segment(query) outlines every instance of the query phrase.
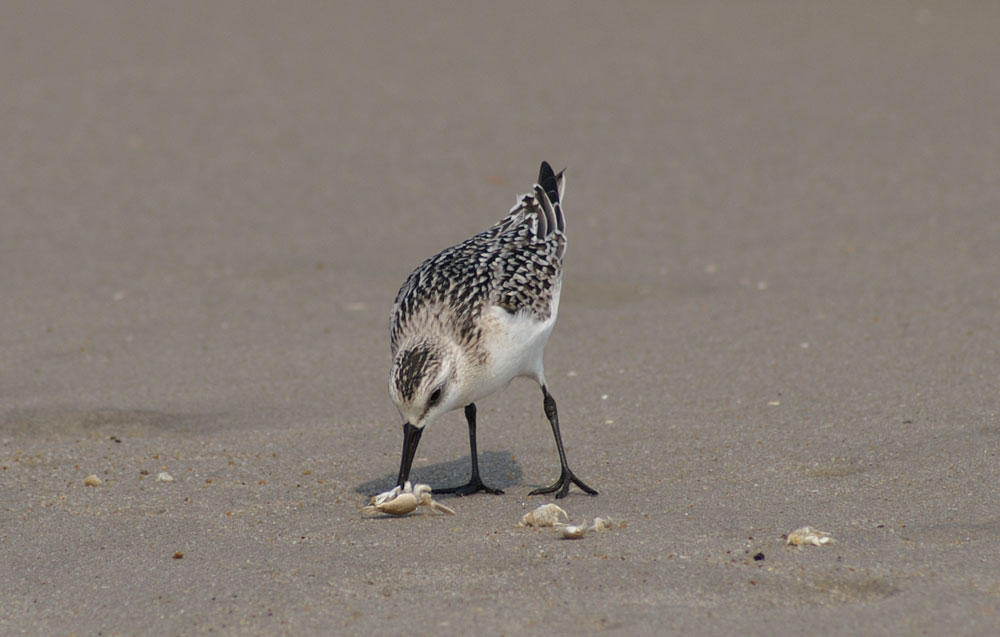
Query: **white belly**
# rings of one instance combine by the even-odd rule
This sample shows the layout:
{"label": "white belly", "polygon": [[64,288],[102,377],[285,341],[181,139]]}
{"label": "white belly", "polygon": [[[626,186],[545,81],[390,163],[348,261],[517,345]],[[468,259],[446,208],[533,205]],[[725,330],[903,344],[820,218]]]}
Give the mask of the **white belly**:
{"label": "white belly", "polygon": [[520,376],[533,377],[540,385],[545,383],[543,360],[544,349],[556,319],[555,311],[544,321],[538,321],[526,315],[512,315],[499,308],[494,308],[485,322],[489,326],[488,333],[484,333],[490,354],[486,368],[481,370],[482,375],[469,387],[469,391],[463,402],[474,402],[503,388],[513,379]]}

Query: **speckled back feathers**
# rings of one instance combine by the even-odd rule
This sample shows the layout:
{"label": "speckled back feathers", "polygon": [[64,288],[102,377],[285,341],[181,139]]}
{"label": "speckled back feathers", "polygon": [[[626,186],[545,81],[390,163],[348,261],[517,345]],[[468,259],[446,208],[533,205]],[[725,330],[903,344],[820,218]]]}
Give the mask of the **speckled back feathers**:
{"label": "speckled back feathers", "polygon": [[506,217],[490,228],[430,258],[412,272],[397,294],[392,313],[390,328],[391,348],[394,356],[402,342],[419,331],[429,329],[448,331],[457,343],[472,349],[481,338],[481,315],[489,306],[498,306],[511,314],[528,313],[539,321],[547,319],[553,312],[554,295],[561,283],[562,260],[566,245],[565,224],[560,198],[563,183],[562,173],[556,175],[548,164],[543,162],[538,181],[532,193],[521,196]]}

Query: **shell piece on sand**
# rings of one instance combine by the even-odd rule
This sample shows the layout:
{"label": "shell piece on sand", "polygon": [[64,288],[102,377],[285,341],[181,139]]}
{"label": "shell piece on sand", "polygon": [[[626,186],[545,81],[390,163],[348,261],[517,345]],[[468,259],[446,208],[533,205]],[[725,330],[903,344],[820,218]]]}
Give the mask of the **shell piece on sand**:
{"label": "shell piece on sand", "polygon": [[402,487],[398,486],[389,491],[381,493],[371,498],[370,505],[362,508],[362,513],[368,515],[376,513],[381,513],[398,516],[410,514],[420,506],[427,506],[433,511],[437,511],[455,516],[454,510],[433,500],[431,496],[431,487],[426,484],[411,485],[409,481]]}
{"label": "shell piece on sand", "polygon": [[94,487],[102,485],[103,481],[95,475],[90,475],[84,479],[84,485],[90,487]]}
{"label": "shell piece on sand", "polygon": [[588,527],[586,524],[576,525],[572,525],[559,522],[554,522],[562,539],[577,539],[581,538],[588,532],[598,532],[611,529],[613,523],[611,519],[607,518],[595,517],[592,524]]}
{"label": "shell piece on sand", "polygon": [[555,526],[561,516],[568,518],[568,514],[558,506],[552,503],[541,505],[532,511],[523,515],[517,526],[546,527]]}
{"label": "shell piece on sand", "polygon": [[429,502],[423,503],[428,505],[432,510],[441,512],[450,515],[456,515],[454,510],[432,499],[431,500],[428,495]]}
{"label": "shell piece on sand", "polygon": [[561,523],[557,523],[558,531],[560,535],[563,539],[577,539],[582,538],[588,529],[587,529],[586,525],[569,525]]}
{"label": "shell piece on sand", "polygon": [[155,481],[162,482],[173,482],[174,478],[168,472],[164,471],[158,474]]}
{"label": "shell piece on sand", "polygon": [[808,545],[821,546],[837,542],[829,533],[821,531],[810,526],[805,526],[797,529],[788,534],[786,544],[798,546]]}

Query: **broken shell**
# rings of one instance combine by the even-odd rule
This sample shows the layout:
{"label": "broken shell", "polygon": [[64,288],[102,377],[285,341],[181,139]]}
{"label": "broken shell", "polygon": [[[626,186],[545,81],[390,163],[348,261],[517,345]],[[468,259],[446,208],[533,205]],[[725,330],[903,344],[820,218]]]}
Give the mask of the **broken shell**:
{"label": "broken shell", "polygon": [[[403,487],[397,486],[389,491],[384,492],[371,497],[370,504],[377,506],[397,497],[403,492]],[[413,492],[408,481],[406,487],[408,492]]]}
{"label": "broken shell", "polygon": [[164,471],[165,472],[160,472],[157,476],[156,480],[159,482],[173,482],[174,478],[168,473]]}
{"label": "broken shell", "polygon": [[366,508],[366,510],[372,510],[393,515],[404,515],[415,511],[419,503],[413,493],[403,493],[394,498]]}
{"label": "broken shell", "polygon": [[831,537],[829,533],[821,531],[810,526],[806,526],[795,530],[789,534],[786,543],[788,545],[793,545],[797,546],[808,545],[820,546],[837,542]]}
{"label": "broken shell", "polygon": [[391,490],[372,497],[370,505],[362,508],[363,514],[382,513],[393,515],[406,515],[416,510],[418,506],[428,506],[434,511],[438,511],[455,516],[454,510],[433,500],[431,496],[431,487],[426,484],[418,484],[414,486],[408,481],[402,488],[398,486]]}
{"label": "broken shell", "polygon": [[560,515],[568,519],[568,513],[556,505],[551,503],[542,505],[522,516],[518,526],[544,527],[549,526],[555,526],[560,519]]}
{"label": "broken shell", "polygon": [[613,521],[609,518],[595,517],[593,523],[588,530],[593,531],[603,531],[612,528]]}
{"label": "broken shell", "polygon": [[94,487],[102,485],[103,481],[95,475],[92,475],[85,478],[84,481],[85,486]]}
{"label": "broken shell", "polygon": [[[418,506],[429,506],[434,511],[439,511],[446,514],[455,515],[455,511],[450,508],[435,501],[431,498],[432,488],[426,484],[418,484],[413,487],[413,495],[416,497]],[[404,490],[409,486],[408,481]]]}
{"label": "broken shell", "polygon": [[560,523],[557,523],[558,531],[563,539],[577,539],[582,538],[587,530],[586,525],[568,525]]}

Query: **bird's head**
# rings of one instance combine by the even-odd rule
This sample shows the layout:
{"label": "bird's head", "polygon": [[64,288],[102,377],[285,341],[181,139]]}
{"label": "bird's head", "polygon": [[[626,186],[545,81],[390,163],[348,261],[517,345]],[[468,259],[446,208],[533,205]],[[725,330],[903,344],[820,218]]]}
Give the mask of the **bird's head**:
{"label": "bird's head", "polygon": [[456,357],[447,344],[423,341],[402,347],[395,355],[390,376],[389,393],[405,422],[421,430],[439,415],[455,408],[459,390],[456,380]]}
{"label": "bird's head", "polygon": [[450,344],[423,341],[406,344],[398,349],[394,357],[389,385],[389,392],[403,419],[404,442],[397,485],[403,485],[408,479],[410,470],[424,427],[439,415],[452,409],[459,403],[461,390],[457,381],[457,369],[458,355]]}

